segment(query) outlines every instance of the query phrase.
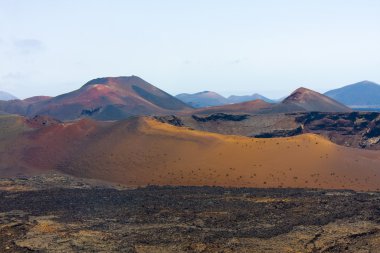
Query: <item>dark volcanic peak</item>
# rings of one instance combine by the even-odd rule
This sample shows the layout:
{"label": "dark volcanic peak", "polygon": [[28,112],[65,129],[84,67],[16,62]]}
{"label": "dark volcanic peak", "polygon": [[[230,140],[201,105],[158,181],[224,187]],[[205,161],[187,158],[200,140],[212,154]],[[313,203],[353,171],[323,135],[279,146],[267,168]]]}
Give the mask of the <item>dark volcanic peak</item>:
{"label": "dark volcanic peak", "polygon": [[127,85],[132,83],[132,82],[137,84],[142,83],[146,83],[144,80],[139,77],[132,75],[133,76],[128,76],[110,77],[106,77],[98,78],[91,80],[82,86],[84,87],[93,85],[97,85],[101,84],[104,85],[121,84],[125,84]]}
{"label": "dark volcanic peak", "polygon": [[[107,77],[95,79],[90,81],[81,88],[87,90],[89,87],[93,87],[99,92],[103,93],[105,92],[112,93],[112,96],[117,96],[119,100],[125,100],[120,104],[126,103],[129,104],[130,101],[126,101],[125,99],[129,96],[133,97],[135,99],[139,99],[139,103],[143,100],[156,106],[164,110],[177,110],[188,109],[191,107],[167,93],[163,91],[142,79],[136,76],[122,76],[118,77]],[[96,85],[104,85],[108,88],[105,90]]]}
{"label": "dark volcanic peak", "polygon": [[305,99],[312,96],[319,96],[320,94],[316,92],[311,90],[304,87],[300,87],[291,93],[288,97],[283,100],[283,103],[294,102],[305,102]]}
{"label": "dark volcanic peak", "polygon": [[346,105],[351,107],[364,108],[368,107],[369,108],[380,108],[380,85],[376,83],[369,81],[364,81],[348,85],[338,89],[331,90],[325,93],[325,95],[330,97]]}
{"label": "dark volcanic peak", "polygon": [[324,95],[312,90],[302,87],[301,87],[296,90],[289,96],[283,100],[282,104],[289,104],[298,106],[303,108],[304,110],[309,111],[334,112],[346,112],[351,111],[351,109],[340,103]]}
{"label": "dark volcanic peak", "polygon": [[47,115],[60,120],[71,120],[83,117],[89,117],[101,120],[117,120],[136,115],[153,115],[172,114],[179,111],[189,110],[193,108],[142,79],[136,76],[130,76],[128,77],[106,77],[93,79],[77,90],[51,98],[43,97],[32,98],[24,101],[8,102],[0,103],[0,111],[19,114],[31,117],[38,115]]}

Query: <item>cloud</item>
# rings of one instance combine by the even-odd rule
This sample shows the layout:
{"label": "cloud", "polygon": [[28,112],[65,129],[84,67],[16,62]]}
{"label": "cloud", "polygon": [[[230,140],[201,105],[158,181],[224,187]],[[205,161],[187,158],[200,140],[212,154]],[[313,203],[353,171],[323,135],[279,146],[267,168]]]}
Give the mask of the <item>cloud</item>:
{"label": "cloud", "polygon": [[13,41],[13,46],[19,53],[24,54],[30,54],[40,52],[44,50],[45,48],[45,46],[42,41],[35,39],[19,39]]}

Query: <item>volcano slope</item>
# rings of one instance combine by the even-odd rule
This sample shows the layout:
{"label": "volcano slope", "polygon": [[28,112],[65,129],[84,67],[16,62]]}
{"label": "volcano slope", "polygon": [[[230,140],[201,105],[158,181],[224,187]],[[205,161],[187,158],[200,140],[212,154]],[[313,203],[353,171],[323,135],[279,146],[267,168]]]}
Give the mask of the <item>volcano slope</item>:
{"label": "volcano slope", "polygon": [[63,123],[45,116],[37,116],[31,119],[13,115],[0,115],[0,173],[1,177],[32,175],[49,171],[55,168],[57,161],[69,157],[70,150],[75,150],[76,145],[83,142],[88,138],[90,133],[95,132],[103,126],[101,122],[96,123],[88,120],[83,120],[71,123]]}
{"label": "volcano slope", "polygon": [[23,100],[0,101],[0,111],[32,117],[39,115],[47,115],[62,120],[73,120],[81,118],[93,118],[99,120],[113,120],[124,119],[134,115],[162,115],[191,110],[192,108],[183,102],[136,76],[123,76],[119,77],[107,77],[94,79],[88,82],[77,90],[54,97],[34,97]]}
{"label": "volcano slope", "polygon": [[[355,149],[339,146],[317,135],[307,134],[286,138],[261,139],[217,134],[193,130],[162,123],[150,117],[138,117],[116,122],[96,122],[89,119],[63,123],[46,118],[37,118],[29,120],[16,116],[1,116],[2,128],[8,131],[1,134],[0,156],[1,160],[0,171],[2,176],[7,176],[39,173],[54,170],[80,177],[97,179],[124,184],[129,186],[162,185],[249,187],[283,187],[368,190],[378,190],[380,186],[380,154],[375,151]],[[6,124],[14,124],[6,129]]]}

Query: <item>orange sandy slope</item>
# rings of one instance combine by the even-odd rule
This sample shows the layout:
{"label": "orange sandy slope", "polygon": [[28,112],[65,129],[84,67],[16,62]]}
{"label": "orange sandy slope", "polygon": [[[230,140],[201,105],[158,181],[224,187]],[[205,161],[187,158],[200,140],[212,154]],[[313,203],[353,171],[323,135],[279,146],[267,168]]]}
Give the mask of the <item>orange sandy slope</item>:
{"label": "orange sandy slope", "polygon": [[86,148],[61,164],[60,170],[79,176],[95,178],[133,185],[155,184],[160,185],[208,185],[238,187],[296,187],[368,190],[376,190],[380,188],[380,153],[375,151],[362,150],[343,147],[334,144],[316,135],[308,134],[289,138],[255,139],[244,137],[222,135],[191,130],[160,123],[150,118],[135,118],[130,120],[118,122],[106,129],[96,138],[91,140],[86,144]]}
{"label": "orange sandy slope", "polygon": [[164,185],[208,185],[238,187],[289,187],[367,190],[378,190],[380,186],[380,152],[342,147],[332,143],[316,135],[309,134],[286,138],[259,139],[210,133],[181,128],[158,122],[150,117],[141,117],[115,122],[98,122],[90,120],[83,120],[66,123],[54,123],[48,126],[33,127],[20,117],[14,116],[1,116],[0,121],[0,177],[38,173],[55,170],[82,177],[99,179],[134,186],[141,186],[149,184]]}

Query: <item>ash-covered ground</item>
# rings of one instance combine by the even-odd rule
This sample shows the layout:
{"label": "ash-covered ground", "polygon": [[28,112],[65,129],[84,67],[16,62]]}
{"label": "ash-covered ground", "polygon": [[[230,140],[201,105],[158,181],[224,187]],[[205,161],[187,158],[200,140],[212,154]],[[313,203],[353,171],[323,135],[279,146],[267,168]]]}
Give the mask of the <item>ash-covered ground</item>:
{"label": "ash-covered ground", "polygon": [[151,187],[132,189],[58,175],[45,175],[36,177],[12,179],[0,179],[0,252],[277,252],[380,252],[380,193],[363,193],[348,191],[297,189],[262,189],[206,187]]}

